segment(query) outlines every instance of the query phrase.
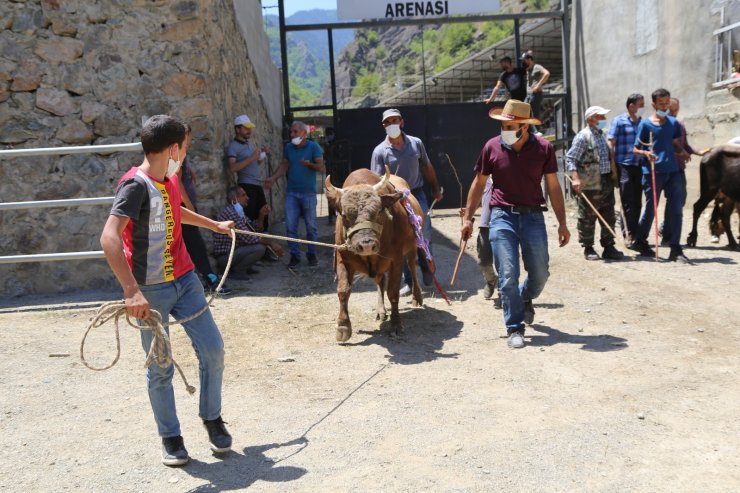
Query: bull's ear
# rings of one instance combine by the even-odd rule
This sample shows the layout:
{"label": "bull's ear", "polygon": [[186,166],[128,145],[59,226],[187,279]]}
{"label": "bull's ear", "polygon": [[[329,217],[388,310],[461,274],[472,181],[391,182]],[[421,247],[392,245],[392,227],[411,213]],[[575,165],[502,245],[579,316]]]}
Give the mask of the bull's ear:
{"label": "bull's ear", "polygon": [[382,206],[385,209],[390,207],[404,196],[402,192],[396,192],[394,193],[380,195]]}

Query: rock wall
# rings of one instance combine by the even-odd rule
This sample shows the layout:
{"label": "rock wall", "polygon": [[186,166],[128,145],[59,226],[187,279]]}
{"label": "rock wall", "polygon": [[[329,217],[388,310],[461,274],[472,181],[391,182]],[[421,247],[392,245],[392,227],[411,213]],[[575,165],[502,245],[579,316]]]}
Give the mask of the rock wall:
{"label": "rock wall", "polygon": [[[280,79],[258,82],[243,35],[236,24],[234,3],[224,0],[63,0],[9,1],[0,1],[0,149],[137,142],[141,123],[151,115],[165,113],[181,117],[192,125],[194,138],[188,158],[198,173],[199,211],[213,217],[225,202],[225,191],[231,178],[224,168],[223,148],[233,136],[233,117],[246,112],[256,124],[254,140],[275,150],[274,167],[282,148],[280,128],[273,123],[260,96],[260,84],[280,85]],[[105,156],[96,154],[0,159],[0,202],[112,196],[120,175],[143,159],[141,153],[118,153]],[[0,256],[25,254],[100,250],[98,239],[109,210],[109,205],[0,212]],[[105,260],[0,265],[0,297],[116,286]],[[254,16],[262,16],[259,0],[240,0],[239,9],[251,9]],[[275,190],[276,217],[281,217],[282,190]],[[210,232],[203,231],[204,238],[210,243]],[[263,31],[250,36],[266,36]]]}

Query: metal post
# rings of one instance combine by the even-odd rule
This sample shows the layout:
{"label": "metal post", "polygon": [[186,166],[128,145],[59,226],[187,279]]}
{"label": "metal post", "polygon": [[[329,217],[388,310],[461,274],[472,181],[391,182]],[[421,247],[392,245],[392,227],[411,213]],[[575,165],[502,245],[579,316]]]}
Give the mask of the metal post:
{"label": "metal post", "polygon": [[337,108],[336,87],[334,59],[333,34],[333,31],[331,28],[327,30],[328,41],[329,57],[330,79],[332,102],[332,113],[333,125],[336,134],[337,122]]}
{"label": "metal post", "polygon": [[278,0],[279,16],[280,41],[281,45],[282,76],[284,103],[284,124],[287,124],[288,121],[292,120],[292,115],[290,99],[289,77],[288,68],[287,43],[284,3],[284,0]]}
{"label": "metal post", "polygon": [[426,106],[427,102],[427,89],[426,80],[425,61],[424,38],[423,40],[424,33],[423,28],[423,24],[420,24],[421,36],[422,60],[422,74],[423,96],[423,105]]}
{"label": "metal post", "polygon": [[521,67],[522,64],[520,58],[521,53],[520,32],[520,26],[519,19],[514,19],[514,31],[515,51],[515,55],[517,62],[517,67]]}
{"label": "metal post", "polygon": [[563,83],[565,91],[565,109],[565,119],[564,138],[568,141],[570,137],[570,130],[572,127],[572,96],[570,80],[570,48],[569,44],[570,40],[570,21],[568,13],[568,6],[566,0],[561,0],[561,5],[562,19],[561,24],[562,48],[563,70]]}

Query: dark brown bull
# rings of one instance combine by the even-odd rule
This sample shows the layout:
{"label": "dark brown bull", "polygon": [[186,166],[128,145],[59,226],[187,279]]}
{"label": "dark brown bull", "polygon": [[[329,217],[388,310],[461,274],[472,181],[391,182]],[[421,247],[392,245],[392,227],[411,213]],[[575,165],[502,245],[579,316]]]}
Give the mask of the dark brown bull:
{"label": "dark brown bull", "polygon": [[[398,190],[409,189],[405,181],[390,174],[386,167],[386,175],[382,178],[367,169],[356,170],[349,175],[341,188],[333,187],[328,176],[325,182],[328,200],[335,208],[341,219],[336,222],[335,240],[337,245],[346,245],[345,249],[336,250],[335,269],[337,280],[337,292],[340,304],[336,335],[337,342],[345,342],[351,337],[352,331],[348,310],[348,303],[355,274],[362,274],[372,279],[378,286],[377,320],[385,320],[387,316],[384,304],[384,290],[391,304],[391,334],[398,335],[402,330],[398,306],[404,257],[408,261],[412,276],[413,306],[422,305],[422,295],[416,276],[416,242],[413,228],[410,224],[407,211],[399,201],[404,194]],[[406,197],[416,214],[422,216],[421,209],[413,196]]]}
{"label": "dark brown bull", "polygon": [[[700,197],[693,205],[693,227],[687,238],[687,246],[696,246],[698,234],[697,225],[699,217],[708,204],[715,198],[720,191],[730,199],[736,202],[740,201],[740,145],[727,144],[714,147],[711,151],[702,158],[700,165]],[[730,213],[722,216],[723,224],[728,236],[730,249],[737,250],[739,246],[730,231]]]}

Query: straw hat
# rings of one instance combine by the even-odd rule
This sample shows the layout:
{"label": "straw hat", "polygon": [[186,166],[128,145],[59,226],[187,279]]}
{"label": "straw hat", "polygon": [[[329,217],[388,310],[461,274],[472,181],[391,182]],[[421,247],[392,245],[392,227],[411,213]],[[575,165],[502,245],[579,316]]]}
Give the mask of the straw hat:
{"label": "straw hat", "polygon": [[499,108],[494,108],[489,111],[489,117],[495,119],[502,121],[509,121],[518,123],[540,125],[542,121],[531,117],[531,108],[529,104],[513,99],[509,99],[502,110]]}

